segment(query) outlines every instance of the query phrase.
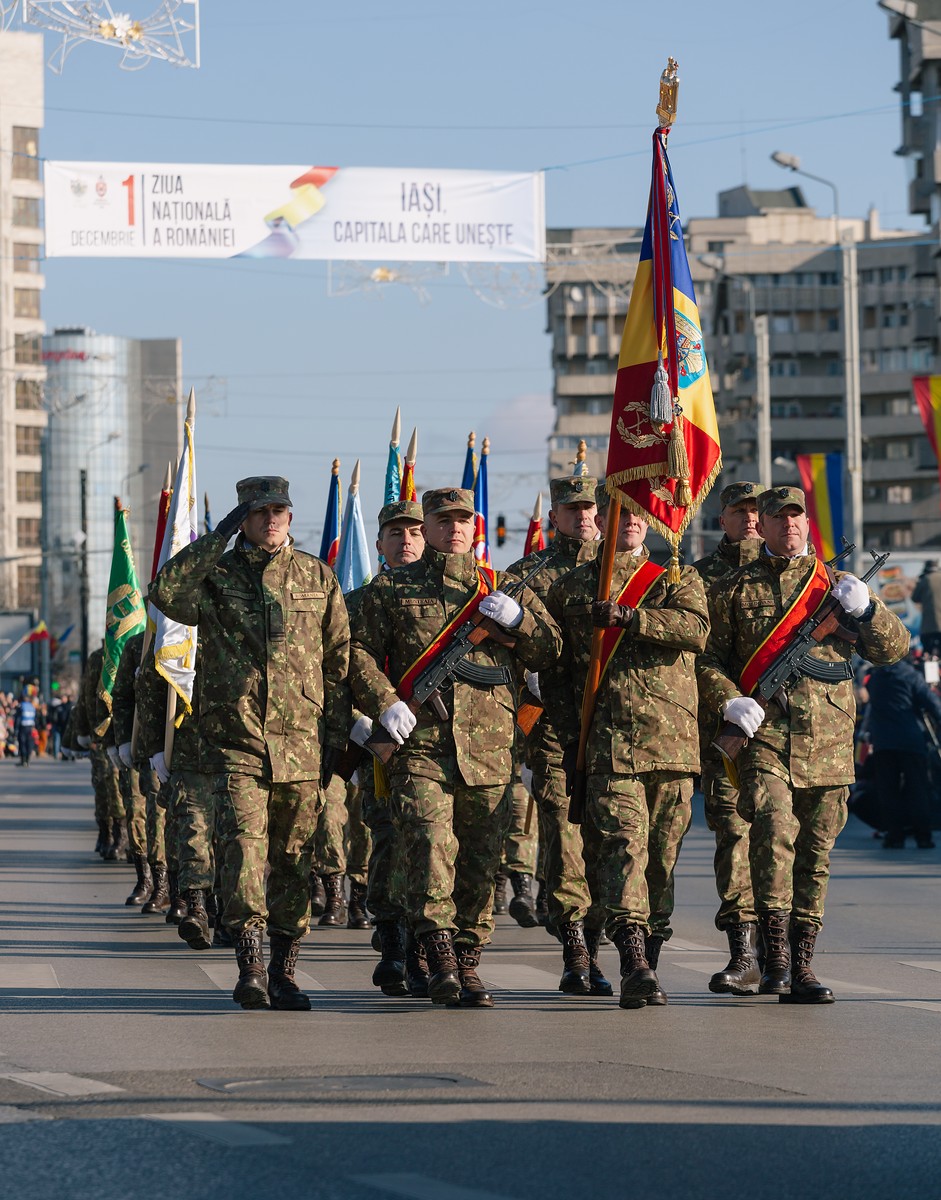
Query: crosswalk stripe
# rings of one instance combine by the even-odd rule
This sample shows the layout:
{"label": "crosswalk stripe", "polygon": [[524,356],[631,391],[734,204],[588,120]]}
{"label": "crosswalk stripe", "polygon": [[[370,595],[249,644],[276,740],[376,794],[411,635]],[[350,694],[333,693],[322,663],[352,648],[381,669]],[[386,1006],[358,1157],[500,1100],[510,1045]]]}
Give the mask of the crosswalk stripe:
{"label": "crosswalk stripe", "polygon": [[0,990],[18,991],[23,990],[60,990],[60,985],[53,966],[46,964],[26,964],[8,959],[0,959]]}
{"label": "crosswalk stripe", "polygon": [[182,1132],[227,1146],[268,1145],[290,1145],[291,1139],[255,1126],[234,1121],[212,1113],[200,1112],[159,1112],[146,1114],[138,1114],[133,1118],[166,1124],[178,1129]]}
{"label": "crosswalk stripe", "polygon": [[39,1112],[35,1110],[26,1110],[8,1105],[0,1105],[0,1125],[7,1124],[17,1124],[40,1120],[49,1120],[54,1119],[48,1114]]}
{"label": "crosswalk stripe", "polygon": [[676,951],[703,952],[719,954],[723,953],[722,949],[717,947],[689,941],[680,938],[672,937],[667,944],[670,951]]}
{"label": "crosswalk stripe", "polygon": [[77,1097],[97,1094],[122,1092],[126,1090],[116,1085],[65,1073],[8,1071],[0,1073],[0,1078],[5,1078],[51,1095],[73,1097]]}
{"label": "crosswalk stripe", "polygon": [[498,1194],[475,1187],[469,1188],[455,1185],[423,1175],[413,1174],[378,1174],[349,1176],[351,1181],[410,1200],[513,1200],[504,1193]]}
{"label": "crosswalk stripe", "polygon": [[487,964],[483,968],[482,974],[487,984],[499,990],[533,990],[558,989],[559,974],[521,964]]}
{"label": "crosswalk stripe", "polygon": [[[200,968],[220,990],[231,992],[238,978],[238,974],[233,962],[226,965],[207,965],[199,963]],[[295,980],[301,989],[307,991],[327,991],[326,986],[305,972],[298,970],[295,974]]]}
{"label": "crosswalk stripe", "polygon": [[903,1000],[888,1000],[883,1003],[894,1006],[941,1013],[941,1002],[937,1001]]}
{"label": "crosswalk stripe", "polygon": [[928,961],[924,960],[916,961],[904,961],[900,960],[900,965],[937,972],[941,972],[941,961]]}

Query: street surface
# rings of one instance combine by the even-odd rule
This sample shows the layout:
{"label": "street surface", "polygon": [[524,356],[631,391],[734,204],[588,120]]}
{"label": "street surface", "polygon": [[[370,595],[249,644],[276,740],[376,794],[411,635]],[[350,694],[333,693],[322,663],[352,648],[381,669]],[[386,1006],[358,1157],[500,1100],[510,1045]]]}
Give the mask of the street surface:
{"label": "street surface", "polygon": [[[887,852],[853,819],[839,841],[816,972],[838,995],[832,1007],[784,1006],[774,998],[712,997],[705,982],[727,959],[724,937],[713,928],[712,841],[699,812],[680,856],[674,940],[663,949],[660,975],[670,1006],[625,1012],[613,1001],[559,995],[560,951],[542,929],[522,930],[503,916],[480,974],[499,991],[493,1012],[435,1009],[426,1001],[384,999],[368,982],[375,960],[367,932],[315,929],[303,945],[301,981],[313,997],[312,1013],[242,1012],[229,998],[236,974],[232,951],[192,952],[163,919],[122,905],[132,885],[132,868],[97,858],[88,763],[35,762],[26,770],[0,762],[0,1162],[3,1195],[20,1200],[146,1197],[458,1200],[569,1200],[576,1196],[727,1197],[941,1197],[941,850]],[[617,988],[617,952],[605,946],[602,964]]]}

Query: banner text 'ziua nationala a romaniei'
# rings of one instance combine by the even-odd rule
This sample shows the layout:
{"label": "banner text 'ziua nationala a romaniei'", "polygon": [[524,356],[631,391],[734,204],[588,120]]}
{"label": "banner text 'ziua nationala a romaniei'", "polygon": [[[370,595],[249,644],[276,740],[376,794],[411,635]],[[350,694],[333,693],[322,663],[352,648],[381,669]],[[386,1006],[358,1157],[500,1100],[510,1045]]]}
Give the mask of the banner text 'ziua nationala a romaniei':
{"label": "banner text 'ziua nationala a romaniei'", "polygon": [[277,166],[49,162],[45,163],[46,256],[188,258],[244,257],[374,261],[541,262],[546,257],[543,174],[454,170]]}

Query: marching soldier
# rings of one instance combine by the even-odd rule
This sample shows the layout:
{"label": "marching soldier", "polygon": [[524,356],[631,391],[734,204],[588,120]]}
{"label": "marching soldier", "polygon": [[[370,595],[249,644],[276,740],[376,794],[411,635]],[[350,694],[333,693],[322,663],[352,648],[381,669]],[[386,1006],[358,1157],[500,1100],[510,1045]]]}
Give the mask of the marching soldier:
{"label": "marching soldier", "polygon": [[[552,723],[563,739],[563,762],[571,791],[578,746],[581,700],[588,672],[593,626],[608,630],[596,708],[587,744],[587,821],[598,835],[599,886],[607,914],[607,934],[618,948],[621,966],[620,1007],[628,1009],[668,1002],[655,973],[662,944],[671,936],[674,866],[691,817],[692,777],[699,767],[695,656],[703,650],[709,628],[703,583],[693,568],[684,568],[679,584],[669,585],[666,571],[651,561],[644,543],[648,527],[644,519],[623,508],[618,525],[612,589],[615,599],[597,601],[601,556],[577,567],[551,586],[546,605],[563,630],[562,652],[557,665],[541,674],[542,695]],[[602,529],[609,495],[602,484],[596,491],[598,529]]]}
{"label": "marching soldier", "polygon": [[98,686],[101,676],[104,655],[103,644],[89,655],[81,681],[73,716],[73,738],[79,748],[89,751],[91,766],[91,777],[95,800],[95,815],[99,833],[96,851],[105,859],[114,861],[126,845],[124,808],[118,785],[118,773],[110,759],[101,738],[94,731],[106,713],[99,712]]}
{"label": "marching soldier", "polygon": [[[739,810],[737,790],[729,783],[719,752],[710,745],[716,730],[715,714],[700,703],[701,776],[706,820],[716,839],[714,866],[720,906],[715,919],[716,927],[727,934],[731,958],[724,970],[712,976],[708,987],[715,993],[749,994],[756,990],[760,977],[757,955],[757,923],[749,864],[749,825]],[[756,558],[762,545],[758,529],[757,497],[765,489],[758,483],[739,481],[724,487],[720,496],[722,508],[719,520],[724,535],[714,552],[694,564],[708,590],[718,580]]]}
{"label": "marching soldier", "polygon": [[[235,938],[239,977],[232,998],[246,1008],[310,1009],[310,1001],[296,986],[295,971],[301,941],[309,926],[308,874],[322,786],[329,784],[337,752],[345,746],[350,723],[350,702],[346,679],[349,660],[349,623],[339,584],[330,569],[317,558],[297,551],[289,534],[291,502],[286,479],[253,477],[237,483],[238,505],[216,527],[169,560],[151,587],[150,599],[161,612],[182,623],[199,626],[201,667],[199,730],[204,768],[215,772],[214,788],[224,850],[224,922]],[[271,953],[266,985],[262,937],[267,924]],[[234,549],[226,550],[229,539],[240,530]]]}
{"label": "marching soldier", "polygon": [[[516,710],[514,682],[516,661],[537,672],[556,657],[559,632],[538,599],[525,588],[519,602],[496,588],[496,573],[479,566],[473,554],[474,505],[472,491],[454,488],[426,492],[422,498],[425,549],[420,560],[379,576],[365,591],[354,623],[351,680],[356,705],[402,747],[389,763],[390,785],[405,840],[409,911],[413,928],[425,946],[430,971],[429,994],[433,1002],[490,1008],[494,1002],[477,975],[481,952],[492,931],[493,887],[509,817],[508,804]],[[493,634],[472,655],[477,681],[457,677],[447,698],[447,717],[443,720],[424,708],[414,713],[406,699],[414,681],[461,625],[477,611],[491,619]]]}
{"label": "marching soldier", "polygon": [[[718,582],[710,592],[711,636],[698,668],[703,705],[740,728],[750,738],[738,759],[741,811],[750,823],[749,854],[755,905],[767,955],[758,991],[789,1002],[831,1003],[833,992],[818,982],[810,964],[822,922],[832,846],[846,821],[848,786],[854,779],[853,742],[855,703],[850,662],[855,644],[864,657],[877,664],[896,662],[908,651],[909,634],[898,620],[855,575],[827,570],[811,545],[804,493],[796,487],[775,487],[758,496],[759,532],[766,542],[757,558]],[[846,613],[846,629],[825,637],[812,657],[847,667],[843,682],[825,682],[805,676],[789,689],[783,704],[773,701],[767,710],[748,694],[797,628],[831,593]]]}

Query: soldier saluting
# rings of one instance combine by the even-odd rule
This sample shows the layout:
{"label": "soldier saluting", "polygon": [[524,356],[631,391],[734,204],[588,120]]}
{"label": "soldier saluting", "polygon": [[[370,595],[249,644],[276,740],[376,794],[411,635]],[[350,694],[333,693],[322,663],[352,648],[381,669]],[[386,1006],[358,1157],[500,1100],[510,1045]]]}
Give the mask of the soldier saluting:
{"label": "soldier saluting", "polygon": [[[558,630],[533,592],[523,589],[519,602],[497,589],[497,573],[477,563],[473,552],[474,504],[472,491],[456,488],[427,491],[422,498],[425,546],[421,559],[380,576],[364,591],[353,625],[350,680],[357,706],[402,746],[389,762],[389,782],[405,843],[408,905],[412,927],[427,951],[431,1001],[487,1008],[494,1002],[476,974],[482,948],[491,935],[494,880],[510,815],[508,785],[512,776],[516,699],[514,685],[517,660],[534,672],[553,661],[559,649]],[[473,652],[471,664],[479,679],[455,678],[443,719],[423,707],[415,714],[407,702],[412,683],[477,610],[495,623],[502,645],[488,638]]]}

